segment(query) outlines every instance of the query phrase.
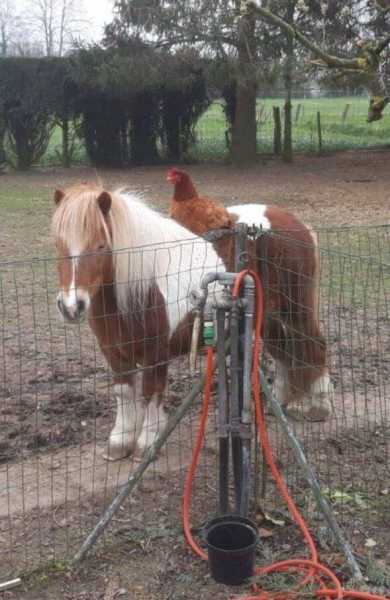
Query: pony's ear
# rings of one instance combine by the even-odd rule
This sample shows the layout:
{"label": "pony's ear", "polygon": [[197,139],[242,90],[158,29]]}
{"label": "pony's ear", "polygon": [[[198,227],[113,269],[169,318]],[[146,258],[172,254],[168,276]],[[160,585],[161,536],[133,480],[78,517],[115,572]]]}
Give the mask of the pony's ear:
{"label": "pony's ear", "polygon": [[102,192],[101,192],[97,199],[100,209],[102,212],[105,217],[108,213],[111,207],[112,199],[111,201],[111,196],[108,191],[104,191]]}
{"label": "pony's ear", "polygon": [[65,192],[59,189],[56,189],[54,193],[54,201],[57,206],[65,196]]}

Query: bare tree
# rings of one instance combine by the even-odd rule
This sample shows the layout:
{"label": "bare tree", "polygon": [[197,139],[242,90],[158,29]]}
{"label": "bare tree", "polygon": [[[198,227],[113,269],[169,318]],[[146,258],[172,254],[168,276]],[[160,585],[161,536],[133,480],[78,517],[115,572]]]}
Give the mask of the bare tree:
{"label": "bare tree", "polygon": [[30,15],[28,19],[28,23],[32,28],[34,36],[43,42],[46,56],[62,56],[66,50],[75,40],[81,36],[86,29],[87,25],[82,0],[30,0],[29,9]]}
{"label": "bare tree", "polygon": [[14,4],[13,0],[3,0],[0,4],[0,56],[5,56],[11,53],[11,48],[15,40],[20,22],[20,18],[17,13]]}

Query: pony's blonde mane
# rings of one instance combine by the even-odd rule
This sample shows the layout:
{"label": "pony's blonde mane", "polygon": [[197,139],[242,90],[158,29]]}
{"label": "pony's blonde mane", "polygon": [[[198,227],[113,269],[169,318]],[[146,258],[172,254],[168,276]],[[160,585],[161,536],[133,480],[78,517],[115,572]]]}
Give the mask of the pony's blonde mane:
{"label": "pony's blonde mane", "polygon": [[93,246],[99,232],[103,230],[109,247],[113,252],[113,260],[117,300],[119,309],[123,312],[127,311],[130,290],[133,299],[142,302],[146,292],[155,281],[167,278],[169,271],[179,269],[181,248],[178,242],[193,239],[194,235],[171,219],[164,217],[148,207],[135,195],[118,190],[110,194],[112,200],[110,209],[105,219],[96,199],[105,189],[95,184],[84,184],[67,188],[65,198],[59,204],[52,219],[52,232],[55,238],[68,248],[71,255],[76,255]]}

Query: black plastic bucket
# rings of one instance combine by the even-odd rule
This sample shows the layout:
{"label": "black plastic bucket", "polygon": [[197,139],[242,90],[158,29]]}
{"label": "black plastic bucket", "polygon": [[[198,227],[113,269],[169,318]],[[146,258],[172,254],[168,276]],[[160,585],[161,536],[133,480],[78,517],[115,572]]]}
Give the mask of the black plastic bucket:
{"label": "black plastic bucket", "polygon": [[246,518],[234,515],[221,517],[214,519],[207,525],[206,532],[206,540],[208,551],[209,565],[211,574],[216,582],[228,585],[238,585],[242,583],[249,577],[253,575],[254,565],[255,551],[258,540],[257,529],[253,522]]}

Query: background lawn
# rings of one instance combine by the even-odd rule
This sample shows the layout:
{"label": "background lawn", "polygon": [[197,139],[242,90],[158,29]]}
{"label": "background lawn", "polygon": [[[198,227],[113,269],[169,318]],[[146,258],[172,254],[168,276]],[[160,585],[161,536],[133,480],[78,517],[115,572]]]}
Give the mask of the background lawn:
{"label": "background lawn", "polygon": [[[375,147],[390,145],[390,109],[385,110],[383,119],[375,123],[367,123],[368,97],[343,96],[331,98],[306,98],[293,100],[293,145],[296,152],[318,152],[317,111],[321,113],[322,137],[322,151],[329,151]],[[190,159],[197,161],[220,160],[227,156],[226,136],[227,126],[223,110],[223,101],[215,101],[199,120],[195,130],[196,144],[190,149]],[[258,153],[273,153],[273,125],[272,106],[279,106],[282,116],[284,101],[282,97],[258,99],[257,113],[258,131]],[[61,164],[61,130],[57,126],[53,132],[49,146],[40,163],[43,166]],[[87,164],[88,160],[84,145],[74,136],[73,164]]]}
{"label": "background lawn", "polygon": [[[321,113],[322,137],[322,151],[375,147],[390,144],[390,110],[385,111],[383,120],[375,123],[367,123],[368,97],[345,96],[334,98],[317,98],[293,99],[293,144],[296,152],[307,152],[318,151],[317,112]],[[193,155],[199,159],[211,158],[223,155],[226,151],[225,132],[227,128],[223,110],[223,102],[214,102],[199,121],[196,129],[197,145],[193,150]],[[258,138],[258,152],[263,153],[273,153],[273,136],[274,126],[272,112],[273,106],[278,106],[283,114],[284,99],[280,97],[259,99],[257,107]]]}

